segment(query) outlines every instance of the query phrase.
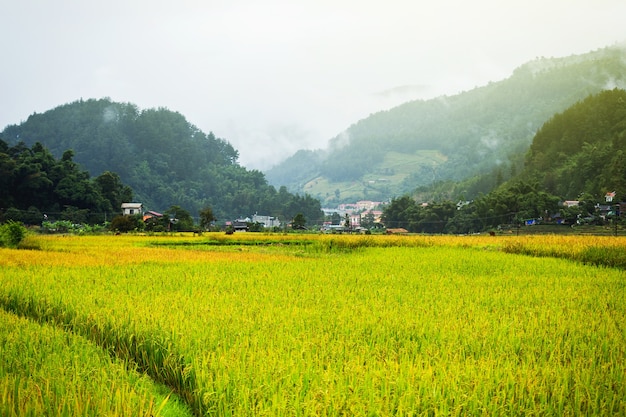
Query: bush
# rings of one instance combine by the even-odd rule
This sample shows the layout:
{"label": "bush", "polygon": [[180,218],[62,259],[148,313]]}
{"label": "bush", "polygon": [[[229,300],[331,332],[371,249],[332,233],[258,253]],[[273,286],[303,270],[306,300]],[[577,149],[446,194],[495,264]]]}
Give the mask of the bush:
{"label": "bush", "polygon": [[27,230],[22,223],[13,221],[9,221],[0,227],[0,246],[4,246],[14,248],[16,248],[26,235]]}
{"label": "bush", "polygon": [[109,226],[110,230],[117,232],[124,233],[136,230],[143,230],[144,226],[141,216],[131,215],[119,215],[113,218]]}

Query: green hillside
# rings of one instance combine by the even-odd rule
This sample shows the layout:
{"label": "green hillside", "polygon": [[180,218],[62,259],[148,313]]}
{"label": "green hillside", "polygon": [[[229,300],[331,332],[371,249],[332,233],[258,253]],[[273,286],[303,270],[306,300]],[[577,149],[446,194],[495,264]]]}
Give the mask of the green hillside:
{"label": "green hillside", "polygon": [[[552,224],[561,223],[578,226],[586,223],[612,226],[611,233],[617,233],[617,224],[626,225],[626,212],[619,215],[615,204],[626,201],[626,90],[612,89],[589,96],[550,118],[535,135],[521,170],[507,181],[503,181],[490,192],[479,196],[461,206],[456,205],[457,200],[443,199],[432,201],[425,207],[420,204],[421,200],[408,195],[393,199],[385,209],[384,222],[389,227],[403,227],[413,232],[444,233],[469,233],[497,227],[503,225],[520,224],[526,220]],[[614,194],[612,202],[604,201],[607,193]],[[579,203],[567,205],[562,204],[567,200],[575,200]]]}
{"label": "green hillside", "polygon": [[278,189],[267,184],[264,174],[256,170],[248,170],[238,164],[238,153],[227,141],[205,133],[187,121],[181,114],[163,108],[140,110],[134,104],[113,102],[109,99],[82,100],[60,106],[41,114],[33,114],[23,123],[6,127],[0,134],[0,138],[10,145],[24,144],[29,146],[39,142],[58,158],[70,149],[75,161],[85,168],[92,177],[107,171],[115,172],[132,189],[135,201],[141,201],[148,210],[164,211],[173,206],[179,206],[196,216],[202,208],[210,206],[219,220],[230,220],[240,216],[250,216],[256,213],[274,216],[289,220],[298,213],[303,213],[308,221],[318,221],[323,214],[318,201],[306,195],[302,196],[289,193],[285,187]]}
{"label": "green hillside", "polygon": [[[329,141],[327,149],[315,151],[302,151],[267,172],[267,179],[274,184],[287,184],[290,191],[307,191],[328,205],[374,196],[378,199],[386,199],[444,180],[458,181],[490,173],[497,167],[507,178],[519,169],[533,137],[544,122],[583,98],[603,90],[626,85],[626,48],[614,46],[582,55],[560,58],[540,58],[518,67],[509,78],[456,95],[409,102],[387,111],[378,112],[350,126],[346,131]],[[402,175],[390,175],[384,187],[372,191],[367,185],[372,178],[379,178],[381,173],[396,172],[397,156],[390,155],[403,154],[410,162]],[[478,186],[468,188],[472,193],[487,192],[491,189]],[[441,155],[436,158],[418,157],[425,151],[429,155]],[[361,184],[361,192],[354,191],[356,183]],[[321,187],[309,185],[314,178]]]}
{"label": "green hillside", "polygon": [[528,153],[525,170],[520,178],[535,180],[546,191],[567,199],[576,199],[582,195],[587,194],[594,196],[598,199],[607,192],[618,191],[618,197],[626,198],[626,91],[615,89],[585,98],[562,113],[557,114],[544,124],[535,137]]}
{"label": "green hillside", "polygon": [[326,177],[319,175],[305,183],[302,190],[308,194],[317,196],[324,200],[333,199],[347,201],[357,201],[361,199],[368,199],[378,201],[387,199],[390,194],[395,193],[399,189],[409,189],[417,176],[421,176],[434,178],[436,174],[436,167],[444,163],[447,158],[438,150],[421,150],[412,154],[393,151],[387,152],[382,160],[375,165],[369,172],[364,174],[359,180],[345,181],[331,181]]}

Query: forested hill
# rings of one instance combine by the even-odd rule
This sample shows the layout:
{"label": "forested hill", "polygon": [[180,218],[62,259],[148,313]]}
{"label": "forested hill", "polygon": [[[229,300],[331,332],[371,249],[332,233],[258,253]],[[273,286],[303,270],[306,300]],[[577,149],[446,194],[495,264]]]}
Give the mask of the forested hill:
{"label": "forested hill", "polygon": [[538,131],[529,150],[525,168],[521,178],[538,183],[542,189],[561,198],[574,200],[585,194],[593,196],[598,200],[607,192],[617,191],[620,199],[626,197],[626,90],[615,89],[590,96],[551,118]]}
{"label": "forested hill", "polygon": [[[589,96],[549,119],[537,132],[528,151],[523,169],[490,192],[479,196],[461,207],[457,206],[456,201],[442,200],[425,205],[407,195],[392,200],[385,209],[383,218],[386,225],[394,227],[403,227],[412,232],[445,233],[469,233],[497,228],[507,224],[519,224],[525,220],[541,219],[547,223],[561,221],[571,226],[583,222],[603,225],[608,218],[615,226],[620,220],[612,217],[617,212],[610,208],[602,213],[599,203],[605,206],[605,194],[615,192],[613,203],[626,201],[626,90],[612,89]],[[566,200],[576,200],[580,204],[572,205],[561,204]],[[621,214],[621,223],[626,225],[626,217]]]}
{"label": "forested hill", "polygon": [[0,137],[11,145],[21,142],[31,146],[38,141],[59,158],[66,150],[73,150],[75,161],[83,166],[91,176],[97,176],[106,171],[116,172],[123,182],[132,188],[136,201],[142,202],[148,209],[159,211],[177,205],[196,215],[201,208],[211,206],[218,219],[222,220],[259,213],[290,219],[300,211],[309,220],[318,220],[321,215],[319,202],[309,197],[290,194],[284,187],[278,191],[268,184],[263,173],[255,170],[249,171],[238,164],[238,153],[227,141],[217,138],[211,133],[206,134],[186,120],[181,114],[163,108],[140,110],[134,104],[113,102],[109,99],[78,101],[60,106],[41,114],[33,114],[23,123],[6,127]]}
{"label": "forested hill", "polygon": [[[375,113],[351,126],[343,133],[330,141],[327,149],[315,151],[301,151],[266,173],[270,183],[287,184],[291,191],[305,191],[329,204],[363,198],[384,200],[393,196],[411,192],[418,187],[446,180],[458,181],[490,172],[497,166],[505,173],[519,172],[526,152],[536,132],[550,117],[589,95],[608,89],[626,86],[626,47],[614,46],[585,54],[563,58],[540,58],[518,67],[509,78],[456,95],[409,102],[389,110]],[[488,192],[490,189],[481,189],[474,192]]]}

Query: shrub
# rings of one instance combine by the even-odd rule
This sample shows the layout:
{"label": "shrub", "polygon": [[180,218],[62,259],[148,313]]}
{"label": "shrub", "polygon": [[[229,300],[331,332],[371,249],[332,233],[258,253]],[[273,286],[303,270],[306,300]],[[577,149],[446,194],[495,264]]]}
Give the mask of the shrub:
{"label": "shrub", "polygon": [[141,216],[127,215],[119,215],[113,218],[109,226],[110,230],[123,233],[129,232],[135,230],[143,230],[144,226]]}
{"label": "shrub", "polygon": [[22,223],[13,221],[9,221],[0,227],[0,246],[5,246],[9,247],[16,248],[26,235],[27,230]]}

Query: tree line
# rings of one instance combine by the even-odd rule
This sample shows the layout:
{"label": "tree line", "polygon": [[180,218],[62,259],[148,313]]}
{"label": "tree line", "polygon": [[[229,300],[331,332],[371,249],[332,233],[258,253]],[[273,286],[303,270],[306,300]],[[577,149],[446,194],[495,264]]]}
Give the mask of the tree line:
{"label": "tree line", "polygon": [[[193,230],[196,226],[206,228],[218,219],[225,223],[229,218],[219,218],[211,206],[202,207],[197,213],[197,222],[189,210],[177,204],[171,204],[164,212],[163,220],[143,225],[141,217],[121,219],[115,219],[121,212],[121,203],[134,201],[132,188],[123,183],[117,173],[106,171],[94,178],[74,161],[74,151],[66,150],[60,158],[55,158],[51,152],[39,142],[30,147],[21,142],[12,147],[0,138],[0,223],[11,221],[34,225],[45,225],[49,228],[71,228],[74,224],[95,225],[113,221],[112,228],[130,230],[147,228],[153,230]],[[257,210],[266,210],[286,222],[300,214],[312,223],[319,221],[323,216],[319,201],[307,196],[289,194],[284,186],[277,190],[270,186],[261,205],[251,191],[248,201],[238,201],[242,216],[247,216]],[[170,223],[170,219],[176,219],[176,223]]]}

